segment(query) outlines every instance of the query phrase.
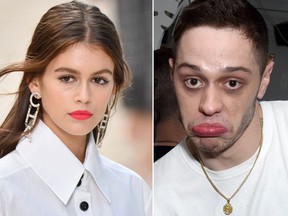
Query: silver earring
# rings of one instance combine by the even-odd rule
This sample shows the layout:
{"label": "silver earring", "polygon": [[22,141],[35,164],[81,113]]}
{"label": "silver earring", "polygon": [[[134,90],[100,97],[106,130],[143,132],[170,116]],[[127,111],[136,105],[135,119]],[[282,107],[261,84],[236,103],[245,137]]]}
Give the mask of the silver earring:
{"label": "silver earring", "polygon": [[[24,133],[29,131],[33,128],[37,119],[38,114],[40,107],[40,102],[39,102],[36,104],[34,103],[33,98],[34,98],[39,100],[41,97],[39,93],[37,92],[32,92],[30,96],[30,101],[28,111],[26,115],[25,124],[25,128]],[[31,132],[29,132],[28,137],[31,142],[30,133]]]}
{"label": "silver earring", "polygon": [[101,148],[102,146],[102,141],[105,135],[107,128],[108,122],[110,115],[110,106],[109,104],[102,120],[101,121],[97,126],[97,133],[96,144],[98,148]]}

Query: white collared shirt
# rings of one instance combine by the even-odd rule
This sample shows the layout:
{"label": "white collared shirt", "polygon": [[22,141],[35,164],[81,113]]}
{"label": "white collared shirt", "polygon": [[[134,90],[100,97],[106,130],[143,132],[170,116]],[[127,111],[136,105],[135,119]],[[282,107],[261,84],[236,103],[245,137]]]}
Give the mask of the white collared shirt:
{"label": "white collared shirt", "polygon": [[0,216],[7,216],[92,216],[137,216],[152,215],[151,210],[151,193],[149,188],[143,180],[136,174],[132,171],[110,160],[99,155],[91,134],[88,141],[85,160],[83,165],[74,155],[41,120],[31,134],[31,143],[28,138],[21,139],[15,150],[0,160]]}

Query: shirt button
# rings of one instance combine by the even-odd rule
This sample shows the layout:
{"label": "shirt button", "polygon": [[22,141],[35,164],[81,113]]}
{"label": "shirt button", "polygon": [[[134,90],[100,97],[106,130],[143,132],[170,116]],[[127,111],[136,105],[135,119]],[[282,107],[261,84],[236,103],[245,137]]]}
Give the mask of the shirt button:
{"label": "shirt button", "polygon": [[83,212],[84,211],[88,210],[89,206],[89,204],[85,201],[84,201],[80,203],[80,208]]}

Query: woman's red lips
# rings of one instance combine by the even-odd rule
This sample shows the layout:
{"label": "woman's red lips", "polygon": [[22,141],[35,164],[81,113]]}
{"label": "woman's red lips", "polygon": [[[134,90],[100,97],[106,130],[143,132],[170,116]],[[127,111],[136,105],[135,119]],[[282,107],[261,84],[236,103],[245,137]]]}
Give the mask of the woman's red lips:
{"label": "woman's red lips", "polygon": [[193,134],[197,136],[204,137],[214,137],[219,136],[227,132],[228,131],[227,128],[222,125],[218,123],[212,123],[214,124],[206,123],[202,123],[204,124],[195,125],[192,129]]}
{"label": "woman's red lips", "polygon": [[90,112],[86,110],[78,110],[74,111],[68,114],[73,118],[79,120],[85,120],[90,118],[93,114]]}

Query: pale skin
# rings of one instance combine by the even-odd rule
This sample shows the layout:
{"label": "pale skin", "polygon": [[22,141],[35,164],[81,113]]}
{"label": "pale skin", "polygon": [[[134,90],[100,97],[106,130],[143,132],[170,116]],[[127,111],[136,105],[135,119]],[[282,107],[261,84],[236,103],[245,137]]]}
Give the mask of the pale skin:
{"label": "pale skin", "polygon": [[[43,121],[60,139],[81,162],[84,162],[85,158],[87,136],[96,126],[102,119],[108,104],[114,94],[114,82],[113,77],[114,63],[110,57],[98,46],[93,45],[82,42],[68,47],[64,52],[60,54],[49,63],[42,77],[35,78],[29,85],[30,92],[40,92],[43,112]],[[84,110],[88,111],[93,115],[89,118],[84,120],[75,119],[69,114],[77,110]]]}
{"label": "pale skin", "polygon": [[[171,68],[171,76],[175,89],[181,115],[182,123],[189,137],[187,140],[187,144],[192,154],[195,154],[195,148],[197,148],[205,166],[213,170],[222,170],[230,168],[247,160],[256,152],[259,146],[261,133],[260,118],[262,115],[262,111],[257,99],[261,99],[264,95],[270,80],[270,75],[272,71],[274,62],[268,61],[262,76],[260,72],[260,65],[256,58],[256,53],[251,42],[243,36],[239,30],[225,28],[221,29],[217,29],[209,27],[198,27],[187,30],[181,37],[177,50],[177,56],[176,60],[170,59],[169,61]],[[216,124],[217,129],[213,128]],[[200,127],[204,125],[204,129]],[[210,124],[214,126],[210,128]],[[220,124],[220,132],[218,131]],[[207,130],[206,125],[209,125]]]}

